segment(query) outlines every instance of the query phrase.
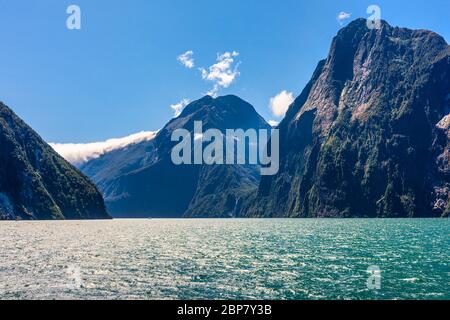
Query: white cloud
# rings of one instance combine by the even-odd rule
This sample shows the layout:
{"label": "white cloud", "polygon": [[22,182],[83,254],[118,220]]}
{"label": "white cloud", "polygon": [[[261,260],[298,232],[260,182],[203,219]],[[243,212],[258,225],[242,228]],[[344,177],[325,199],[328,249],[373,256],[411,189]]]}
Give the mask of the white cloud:
{"label": "white cloud", "polygon": [[342,11],[338,14],[337,18],[338,22],[342,25],[344,21],[351,18],[351,14],[343,11]]}
{"label": "white cloud", "polygon": [[213,82],[214,84],[212,89],[207,93],[213,97],[217,95],[221,88],[228,88],[235,80],[240,74],[239,69],[239,63],[235,64],[235,58],[240,54],[234,50],[233,52],[226,52],[222,54],[218,54],[217,59],[217,63],[211,65],[208,69],[200,68],[202,79]]}
{"label": "white cloud", "polygon": [[294,99],[293,94],[292,92],[288,92],[284,90],[274,97],[273,96],[270,100],[270,108],[273,114],[278,117],[283,117],[286,113],[290,105],[293,103]]}
{"label": "white cloud", "polygon": [[195,65],[193,56],[194,54],[195,53],[191,50],[188,51],[178,56],[177,59],[182,65],[189,69],[192,69]]}
{"label": "white cloud", "polygon": [[188,99],[184,99],[179,102],[175,104],[170,105],[170,107],[174,112],[174,116],[175,118],[179,116],[182,112],[185,107],[189,104],[190,100]]}
{"label": "white cloud", "polygon": [[140,132],[126,137],[114,139],[110,139],[106,141],[83,144],[68,144],[50,143],[51,147],[64,158],[71,163],[75,165],[80,165],[90,160],[95,159],[109,152],[127,147],[129,145],[140,143],[140,142],[152,140],[156,136],[157,132]]}
{"label": "white cloud", "polygon": [[274,120],[270,120],[269,119],[268,124],[273,127],[277,127],[279,125],[279,121]]}

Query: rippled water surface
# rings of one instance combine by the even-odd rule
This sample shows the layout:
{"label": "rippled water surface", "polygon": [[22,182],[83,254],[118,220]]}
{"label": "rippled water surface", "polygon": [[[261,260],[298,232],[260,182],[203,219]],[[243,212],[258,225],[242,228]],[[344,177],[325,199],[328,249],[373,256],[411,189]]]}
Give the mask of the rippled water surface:
{"label": "rippled water surface", "polygon": [[[8,299],[253,299],[450,299],[450,220],[116,220],[112,221],[60,222],[0,222],[0,297]],[[371,290],[367,288],[368,271],[369,266],[378,266],[382,271],[381,290]]]}

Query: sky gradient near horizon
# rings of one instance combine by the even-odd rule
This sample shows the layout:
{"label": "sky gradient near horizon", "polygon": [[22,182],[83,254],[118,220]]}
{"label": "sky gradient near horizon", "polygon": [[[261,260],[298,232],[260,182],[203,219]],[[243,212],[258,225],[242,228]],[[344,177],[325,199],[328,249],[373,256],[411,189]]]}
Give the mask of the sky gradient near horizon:
{"label": "sky gradient near horizon", "polygon": [[[279,101],[289,100],[289,92],[296,98],[308,81],[319,60],[326,57],[332,40],[339,29],[358,17],[368,17],[366,10],[369,5],[376,4],[381,8],[382,17],[392,25],[417,29],[431,29],[450,41],[449,0],[378,1],[354,0],[331,1],[327,0],[306,1],[296,0],[229,0],[225,2],[216,0],[134,0],[125,2],[116,0],[74,0],[8,1],[0,0],[0,100],[9,106],[47,141],[63,143],[83,143],[124,136],[142,131],[158,130],[164,126],[181,106],[180,102],[199,99],[218,84],[218,95],[235,94],[251,103],[266,120],[281,120],[281,113],[274,114],[269,106],[272,98],[285,90]],[[81,7],[81,30],[68,30],[66,26],[67,8],[71,3]],[[218,54],[224,54],[219,62],[227,67],[227,75],[217,72]],[[341,13],[345,20],[339,21],[337,16]]]}

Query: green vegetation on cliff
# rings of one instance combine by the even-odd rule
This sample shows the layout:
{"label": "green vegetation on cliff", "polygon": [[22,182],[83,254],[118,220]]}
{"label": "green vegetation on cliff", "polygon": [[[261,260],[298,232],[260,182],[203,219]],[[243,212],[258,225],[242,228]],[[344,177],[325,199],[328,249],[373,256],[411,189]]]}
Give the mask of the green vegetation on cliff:
{"label": "green vegetation on cliff", "polygon": [[63,159],[28,126],[20,119],[4,104],[0,102],[0,219],[99,219],[110,218],[107,214],[102,196],[93,183],[78,170]]}

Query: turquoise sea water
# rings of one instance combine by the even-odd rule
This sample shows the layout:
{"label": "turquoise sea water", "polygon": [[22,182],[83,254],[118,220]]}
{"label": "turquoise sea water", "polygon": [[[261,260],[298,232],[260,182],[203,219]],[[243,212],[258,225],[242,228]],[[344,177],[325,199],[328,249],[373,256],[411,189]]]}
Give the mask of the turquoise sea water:
{"label": "turquoise sea water", "polygon": [[[4,299],[247,299],[450,299],[450,220],[307,220],[129,220],[53,222],[0,222],[0,297]],[[368,270],[371,265],[381,268],[381,288],[377,290],[367,289]]]}

